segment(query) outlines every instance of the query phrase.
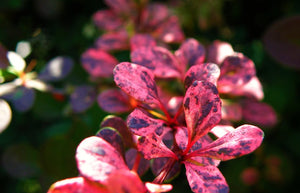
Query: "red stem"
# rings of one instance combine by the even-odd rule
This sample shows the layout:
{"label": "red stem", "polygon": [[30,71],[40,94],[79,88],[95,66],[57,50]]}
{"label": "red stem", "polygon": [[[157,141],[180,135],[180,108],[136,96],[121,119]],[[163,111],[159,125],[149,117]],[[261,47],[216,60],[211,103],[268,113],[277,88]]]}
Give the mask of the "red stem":
{"label": "red stem", "polygon": [[163,182],[170,172],[174,165],[176,160],[171,158],[170,158],[166,165],[162,170],[158,176],[154,179],[153,183],[160,184],[164,183]]}
{"label": "red stem", "polygon": [[138,173],[138,170],[141,158],[141,156],[137,151],[136,159],[135,157],[135,162],[131,171],[132,171],[136,173]]}

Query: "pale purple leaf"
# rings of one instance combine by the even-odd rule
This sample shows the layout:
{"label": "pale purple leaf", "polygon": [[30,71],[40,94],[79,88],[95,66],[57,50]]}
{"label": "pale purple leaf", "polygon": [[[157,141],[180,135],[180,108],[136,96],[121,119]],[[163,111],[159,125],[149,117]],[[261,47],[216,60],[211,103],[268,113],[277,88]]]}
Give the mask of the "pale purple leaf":
{"label": "pale purple leaf", "polygon": [[110,10],[100,10],[93,14],[93,20],[95,24],[99,29],[104,30],[115,30],[121,27],[122,25],[122,21],[116,13]]}
{"label": "pale purple leaf", "polygon": [[129,170],[125,163],[121,154],[109,143],[100,137],[93,136],[85,139],[81,142],[77,148],[76,153],[77,166],[79,171],[81,175],[89,179],[90,180],[102,183],[106,182],[110,175],[112,173],[118,170],[122,169]]}
{"label": "pale purple leaf", "polygon": [[199,43],[196,39],[190,38],[183,42],[179,48],[175,53],[175,55],[181,63],[187,67],[203,63],[205,58],[205,49],[203,45]]}
{"label": "pale purple leaf", "polygon": [[186,175],[190,186],[193,192],[196,193],[227,193],[229,192],[229,188],[226,181],[224,177],[217,167],[212,165],[206,166],[198,166],[188,162],[185,162],[186,171]]}
{"label": "pale purple leaf", "polygon": [[90,48],[84,52],[81,57],[81,62],[83,67],[91,76],[96,77],[109,77],[112,75],[113,69],[118,62],[113,56],[106,52],[98,48]]}
{"label": "pale purple leaf", "polygon": [[200,63],[202,64],[197,64],[191,67],[190,68],[186,73],[184,81],[185,88],[187,89],[193,82],[197,80],[200,81],[207,81],[212,83],[217,86],[217,82],[220,75],[220,70],[218,66],[216,64],[212,63]]}
{"label": "pale purple leaf", "polygon": [[108,51],[122,50],[126,50],[129,49],[130,45],[129,44],[129,37],[126,31],[120,30],[122,31],[112,32],[104,34],[97,39],[95,43],[96,47],[103,50]]}
{"label": "pale purple leaf", "polygon": [[200,138],[208,133],[210,129],[216,125],[221,119],[221,101],[219,96],[218,91],[214,84],[209,82],[195,81],[188,89],[185,96],[183,101],[186,121],[187,126],[188,130],[189,142],[192,143],[196,141]]}
{"label": "pale purple leaf", "polygon": [[[134,164],[136,160],[136,157],[138,153],[136,149],[135,148],[131,148],[126,151],[125,158],[127,165],[130,168],[128,169],[132,169]],[[149,169],[150,165],[149,160],[147,160],[142,157],[141,156],[141,160],[140,158],[137,174],[138,172],[139,176],[141,176]]]}
{"label": "pale purple leaf", "polygon": [[114,69],[114,79],[117,86],[121,88],[124,92],[128,94],[134,98],[140,101],[150,104],[160,104],[159,100],[156,83],[155,82],[153,73],[148,69],[142,66],[135,64],[127,62],[125,62],[118,64]]}
{"label": "pale purple leaf", "polygon": [[221,160],[224,161],[232,159],[251,153],[261,145],[264,135],[263,131],[257,127],[252,125],[242,125],[234,130],[225,134],[225,135],[213,142],[199,150],[192,152],[188,157],[193,157],[198,156],[203,157],[203,156]]}
{"label": "pale purple leaf", "polygon": [[78,113],[86,111],[89,108],[93,105],[96,99],[96,91],[94,87],[86,85],[82,85],[75,88],[74,92],[70,95],[70,99],[71,105],[73,111]]}
{"label": "pale purple leaf", "polygon": [[156,77],[163,78],[181,78],[183,71],[180,66],[177,60],[170,51],[165,48],[161,47],[145,47],[138,49],[131,52],[131,58],[132,62],[148,68],[153,71]]}
{"label": "pale purple leaf", "polygon": [[107,89],[109,90],[105,90],[98,95],[97,100],[98,104],[103,110],[108,112],[111,113],[122,113],[130,111],[133,107],[131,105],[129,100],[129,96],[121,90],[117,89]]}

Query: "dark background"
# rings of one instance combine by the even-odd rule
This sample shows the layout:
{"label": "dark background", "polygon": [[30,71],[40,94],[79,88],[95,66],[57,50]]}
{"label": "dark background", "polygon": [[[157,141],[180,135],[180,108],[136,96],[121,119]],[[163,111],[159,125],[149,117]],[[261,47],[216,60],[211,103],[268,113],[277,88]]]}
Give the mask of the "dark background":
{"label": "dark background", "polygon": [[[272,128],[262,128],[265,133],[265,138],[262,146],[252,154],[230,161],[221,163],[220,168],[228,182],[231,192],[297,192],[300,150],[299,103],[299,71],[300,63],[297,68],[283,64],[271,57],[266,50],[262,38],[268,27],[278,20],[293,15],[300,14],[300,1],[296,0],[284,1],[266,1],[254,0],[250,1],[230,0],[214,1],[202,0],[193,5],[196,1],[187,0],[185,1],[162,1],[177,6],[175,11],[180,19],[184,31],[187,37],[195,37],[205,44],[217,39],[228,41],[236,51],[242,52],[255,62],[257,70],[257,74],[263,85],[265,96],[263,101],[271,105],[275,110],[278,116],[278,124]],[[96,104],[84,114],[68,114],[64,113],[68,107],[67,101],[57,101],[47,94],[38,92],[34,107],[26,113],[19,113],[13,109],[13,117],[10,125],[0,136],[0,169],[1,193],[33,193],[46,192],[50,185],[56,181],[69,177],[73,177],[78,175],[74,156],[76,148],[80,141],[86,137],[95,134],[103,117],[107,114],[100,110]],[[56,86],[62,86],[66,84],[80,84],[87,81],[87,75],[80,66],[80,54],[93,44],[99,33],[91,21],[91,17],[94,12],[107,6],[100,0],[2,0],[0,4],[0,42],[9,50],[14,50],[17,43],[23,39],[31,42],[33,51],[28,60],[32,58],[37,59],[42,63],[58,55],[69,55],[75,60],[75,66],[71,75],[63,82],[59,82]],[[183,171],[180,176],[174,180],[174,192],[188,192],[189,188]],[[249,167],[258,172],[258,177],[255,176],[253,185],[247,185],[240,176]],[[36,66],[37,70],[42,67]]]}

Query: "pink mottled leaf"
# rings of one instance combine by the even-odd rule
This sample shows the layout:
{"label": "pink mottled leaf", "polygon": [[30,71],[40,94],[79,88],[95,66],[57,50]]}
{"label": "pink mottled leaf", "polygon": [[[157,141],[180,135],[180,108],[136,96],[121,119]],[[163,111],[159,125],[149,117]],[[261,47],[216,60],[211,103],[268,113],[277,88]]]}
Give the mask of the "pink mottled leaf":
{"label": "pink mottled leaf", "polygon": [[124,154],[124,147],[123,140],[119,132],[115,129],[111,127],[102,127],[96,134],[96,136],[100,137],[109,143],[122,155]]}
{"label": "pink mottled leaf", "polygon": [[137,9],[136,6],[135,1],[129,0],[105,0],[105,2],[108,6],[112,8],[113,11],[120,14],[121,15],[130,15],[133,13],[130,13],[136,9]]}
{"label": "pink mottled leaf", "polygon": [[111,173],[121,169],[128,169],[120,153],[109,143],[100,137],[93,136],[85,139],[81,142],[77,148],[76,153],[77,166],[79,170],[81,175],[89,179],[90,180],[102,183],[106,182]]}
{"label": "pink mottled leaf", "polygon": [[132,135],[129,129],[126,124],[126,123],[122,118],[112,115],[107,115],[103,120],[100,125],[101,128],[106,127],[111,127],[117,130],[121,135],[123,139],[123,141],[125,145],[125,147],[134,147],[135,145],[134,141],[133,140]]}
{"label": "pink mottled leaf", "polygon": [[73,177],[75,178],[70,178],[56,182],[57,183],[52,184],[47,193],[92,193],[111,193],[103,186],[101,186],[101,185],[94,182],[88,180],[82,177]]}
{"label": "pink mottled leaf", "polygon": [[195,81],[188,89],[185,96],[183,101],[186,121],[187,126],[188,130],[188,138],[189,143],[193,143],[203,136],[207,134],[211,128],[217,124],[221,119],[221,101],[219,96],[218,91],[214,84],[209,82]]}
{"label": "pink mottled leaf", "polygon": [[147,182],[146,181],[145,185],[148,190],[150,193],[154,193],[167,192],[172,190],[173,186],[170,184],[158,184]]}
{"label": "pink mottled leaf", "polygon": [[207,51],[207,60],[205,61],[213,63],[220,65],[227,56],[231,56],[234,55],[234,51],[232,47],[229,43],[218,40],[214,40],[211,45],[208,46]]}
{"label": "pink mottled leaf", "polygon": [[117,86],[121,88],[124,92],[128,94],[134,98],[140,101],[150,104],[160,104],[159,100],[156,83],[155,82],[153,73],[148,69],[142,66],[136,64],[125,62],[124,62],[117,65],[114,70],[114,79]]}
{"label": "pink mottled leaf", "polygon": [[253,61],[248,58],[239,52],[238,54],[237,54],[233,56],[229,56],[225,58],[220,68],[221,71],[220,76],[218,82],[218,88],[220,92],[229,92],[226,90],[233,90],[230,88],[235,87],[233,88],[239,87],[246,84],[247,83],[254,77],[255,77],[256,73],[255,67]]}
{"label": "pink mottled leaf", "polygon": [[97,48],[107,51],[122,50],[130,49],[129,48],[129,38],[127,32],[120,30],[122,31],[112,32],[104,34],[96,40],[95,44]]}
{"label": "pink mottled leaf", "polygon": [[210,193],[212,192],[225,193],[229,192],[229,188],[226,181],[224,177],[217,167],[212,165],[206,166],[198,166],[188,162],[185,162],[186,172],[186,174],[189,184],[191,188],[194,193]]}
{"label": "pink mottled leaf", "polygon": [[[132,169],[134,164],[136,160],[136,157],[138,153],[136,149],[134,148],[130,148],[130,149],[126,151],[125,157],[127,165],[130,168],[128,169]],[[137,174],[138,172],[139,176],[142,176],[149,168],[150,167],[149,160],[147,160],[142,157],[141,158],[139,164]]]}
{"label": "pink mottled leaf", "polygon": [[298,70],[300,69],[300,40],[299,36],[300,32],[300,18],[299,13],[298,15],[292,16],[278,20],[268,27],[263,37],[263,40],[266,51],[277,61],[283,64]]}
{"label": "pink mottled leaf", "polygon": [[264,135],[263,131],[257,127],[252,125],[242,125],[234,130],[225,134],[225,135],[213,142],[199,150],[192,152],[189,157],[201,156],[210,157],[215,159],[219,159],[224,161],[239,157],[252,152],[259,147],[263,139]]}
{"label": "pink mottled leaf", "polygon": [[156,42],[154,38],[151,35],[147,34],[136,34],[130,39],[131,51],[142,48],[143,47],[152,47],[156,46]]}
{"label": "pink mottled leaf", "polygon": [[97,101],[100,107],[104,110],[110,113],[121,113],[130,111],[133,107],[131,105],[129,100],[129,96],[121,90],[117,89],[108,89],[99,94],[97,98]]}
{"label": "pink mottled leaf", "polygon": [[175,55],[179,60],[182,64],[182,65],[191,66],[195,65],[196,64],[202,64],[205,58],[205,49],[203,45],[199,43],[196,39],[190,38],[189,38],[182,43],[180,47],[175,53]]}
{"label": "pink mottled leaf", "polygon": [[141,151],[146,159],[150,159],[160,157],[173,157],[177,158],[173,152],[164,144],[164,137],[171,129],[168,127],[164,126],[165,124],[163,120],[157,119],[152,118],[147,115],[141,110],[137,108],[128,116],[127,120],[127,124],[133,133],[140,136],[138,143],[138,150]]}
{"label": "pink mottled leaf", "polygon": [[249,123],[255,124],[266,127],[272,127],[276,125],[277,121],[277,116],[275,111],[271,106],[266,103],[261,102],[256,100],[249,99],[245,99],[241,104],[242,104],[242,115],[244,120]]}
{"label": "pink mottled leaf", "polygon": [[168,9],[164,4],[156,3],[151,3],[150,5],[149,3],[142,14],[141,20],[141,24],[143,29],[154,29],[165,21],[169,16],[170,15]]}
{"label": "pink mottled leaf", "polygon": [[185,76],[184,83],[186,90],[194,81],[198,80],[199,81],[207,81],[213,83],[215,86],[216,84],[220,74],[220,70],[218,66],[216,64],[212,63],[202,63],[193,66],[187,71]]}
{"label": "pink mottled leaf", "polygon": [[112,75],[113,69],[118,62],[113,56],[102,50],[98,48],[90,48],[82,54],[81,58],[81,62],[83,67],[91,76],[96,77],[108,77]]}
{"label": "pink mottled leaf", "polygon": [[[171,158],[165,157],[161,157],[159,158],[153,159],[153,161],[151,163],[151,167],[152,173],[156,176],[158,176],[162,170],[163,169],[164,169],[166,165],[170,159]],[[181,170],[181,166],[179,162],[175,162],[175,163],[170,171],[166,177],[165,180],[171,180],[178,176]]]}
{"label": "pink mottled leaf", "polygon": [[159,39],[166,43],[180,43],[185,39],[183,31],[181,29],[178,18],[175,16],[170,16],[165,22],[159,26],[155,33],[157,33]]}
{"label": "pink mottled leaf", "polygon": [[161,47],[146,47],[132,51],[131,54],[131,61],[135,63],[148,68],[153,71],[156,77],[163,78],[181,78],[182,70],[178,62],[171,52],[165,48]]}
{"label": "pink mottled leaf", "polygon": [[122,22],[120,18],[114,12],[110,10],[98,10],[93,16],[93,20],[95,24],[99,29],[104,30],[115,30],[119,28],[122,26]]}
{"label": "pink mottled leaf", "polygon": [[219,138],[230,132],[234,131],[235,128],[229,125],[218,125],[214,127],[213,127],[210,132],[214,134],[215,136]]}
{"label": "pink mottled leaf", "polygon": [[9,65],[9,61],[7,57],[7,52],[8,52],[6,48],[0,43],[0,69],[3,69],[8,67]]}
{"label": "pink mottled leaf", "polygon": [[145,193],[147,192],[146,188],[141,180],[137,174],[128,170],[118,170],[114,172],[113,172],[109,178],[107,182],[107,186],[109,190],[110,193]]}
{"label": "pink mottled leaf", "polygon": [[92,86],[86,85],[83,85],[76,87],[74,91],[71,95],[70,98],[71,102],[71,106],[73,111],[78,113],[86,111],[89,108],[94,104],[96,97],[96,90]]}

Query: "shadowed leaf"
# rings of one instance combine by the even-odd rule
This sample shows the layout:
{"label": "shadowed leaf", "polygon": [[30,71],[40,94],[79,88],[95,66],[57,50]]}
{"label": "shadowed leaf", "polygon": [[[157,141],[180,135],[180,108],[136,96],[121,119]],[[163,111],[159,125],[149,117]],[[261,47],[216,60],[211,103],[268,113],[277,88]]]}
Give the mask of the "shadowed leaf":
{"label": "shadowed leaf", "polygon": [[[128,169],[132,169],[134,164],[136,160],[136,156],[138,152],[137,151],[135,148],[130,148],[130,149],[126,151],[125,157],[127,165],[130,168]],[[139,163],[138,171],[136,172],[140,175],[138,176],[142,176],[149,168],[150,167],[149,160],[147,160],[142,157],[141,158],[141,159]]]}
{"label": "shadowed leaf", "polygon": [[262,130],[255,126],[249,125],[242,125],[234,130],[227,133],[215,141],[204,147],[203,148],[193,152],[192,153],[191,157],[200,156],[210,157],[224,161],[239,157],[248,154],[252,152],[259,147],[263,139],[264,134]]}
{"label": "shadowed leaf", "polygon": [[96,136],[100,137],[105,140],[109,143],[117,150],[118,150],[121,155],[125,154],[124,153],[124,148],[123,141],[121,136],[117,130],[111,127],[103,127],[105,128],[101,128],[96,134]]}
{"label": "shadowed leaf", "polygon": [[94,137],[89,137],[83,140],[78,146],[76,151],[76,155],[77,165],[81,175],[88,178],[90,180],[102,183],[106,182],[110,174],[120,169],[128,169],[119,151],[115,149],[112,145],[100,137],[96,137],[92,136]]}
{"label": "shadowed leaf", "polygon": [[143,47],[152,47],[156,46],[156,42],[154,38],[148,34],[136,34],[130,39],[131,51],[142,48]]}
{"label": "shadowed leaf", "polygon": [[117,89],[108,89],[110,90],[106,90],[99,94],[97,98],[97,101],[100,107],[104,110],[111,113],[121,113],[130,111],[133,107],[131,107],[129,100],[129,96],[121,90]]}
{"label": "shadowed leaf", "polygon": [[209,193],[213,192],[220,193],[225,193],[229,192],[229,188],[226,181],[224,177],[217,167],[215,166],[197,166],[188,162],[185,162],[186,171],[186,175],[190,186],[193,192],[196,193]]}
{"label": "shadowed leaf", "polygon": [[183,71],[180,67],[179,64],[177,60],[170,51],[165,48],[161,47],[145,47],[133,51],[132,53],[131,51],[131,58],[132,62],[148,68],[148,69],[152,70],[156,77],[163,78],[181,78],[181,75]]}
{"label": "shadowed leaf", "polygon": [[80,113],[86,110],[90,107],[92,106],[95,101],[96,97],[96,93],[95,89],[91,86],[87,86],[83,85],[84,86],[79,86],[75,88],[74,92],[71,94],[70,98],[71,106],[74,112]]}
{"label": "shadowed leaf", "polygon": [[218,66],[216,64],[212,63],[201,63],[203,64],[198,64],[193,66],[187,71],[185,76],[184,83],[186,90],[194,81],[198,80],[199,81],[207,81],[213,83],[215,86],[216,84],[220,74],[220,70]]}
{"label": "shadowed leaf", "polygon": [[59,56],[50,60],[46,65],[39,75],[39,79],[46,81],[58,81],[64,78],[70,73],[72,69],[74,64],[73,60],[69,57],[63,56]]}
{"label": "shadowed leaf", "polygon": [[148,69],[144,67],[139,65],[126,62],[124,62],[117,65],[114,70],[114,79],[117,86],[121,88],[124,92],[128,94],[134,98],[140,101],[150,104],[160,104],[158,96],[157,87],[155,82],[153,73]]}
{"label": "shadowed leaf", "polygon": [[[170,158],[165,157],[162,157],[154,159],[153,160],[151,163],[151,169],[154,175],[157,176],[159,175],[162,170],[163,169],[164,169],[166,165]],[[166,176],[165,180],[171,180],[178,176],[181,170],[181,166],[179,162],[175,162],[175,163],[172,168],[168,175]]]}
{"label": "shadowed leaf", "polygon": [[188,130],[188,136],[189,142],[194,142],[201,137],[207,134],[211,128],[217,124],[221,119],[221,101],[219,97],[218,91],[214,84],[207,82],[195,81],[188,89],[185,96],[183,101],[186,121],[187,126]]}
{"label": "shadowed leaf", "polygon": [[205,49],[203,45],[199,43],[196,39],[190,38],[189,38],[182,43],[180,47],[175,53],[175,55],[179,60],[182,64],[182,65],[186,65],[186,67],[195,65],[196,64],[202,64],[205,58]]}
{"label": "shadowed leaf", "polygon": [[129,49],[129,39],[128,34],[124,31],[119,31],[117,32],[112,32],[104,34],[96,40],[95,44],[97,48],[107,51],[120,50],[125,50]]}
{"label": "shadowed leaf", "polygon": [[113,56],[102,50],[98,48],[90,48],[84,52],[81,57],[81,62],[83,67],[91,76],[96,77],[109,77],[112,75],[113,69],[118,62]]}

